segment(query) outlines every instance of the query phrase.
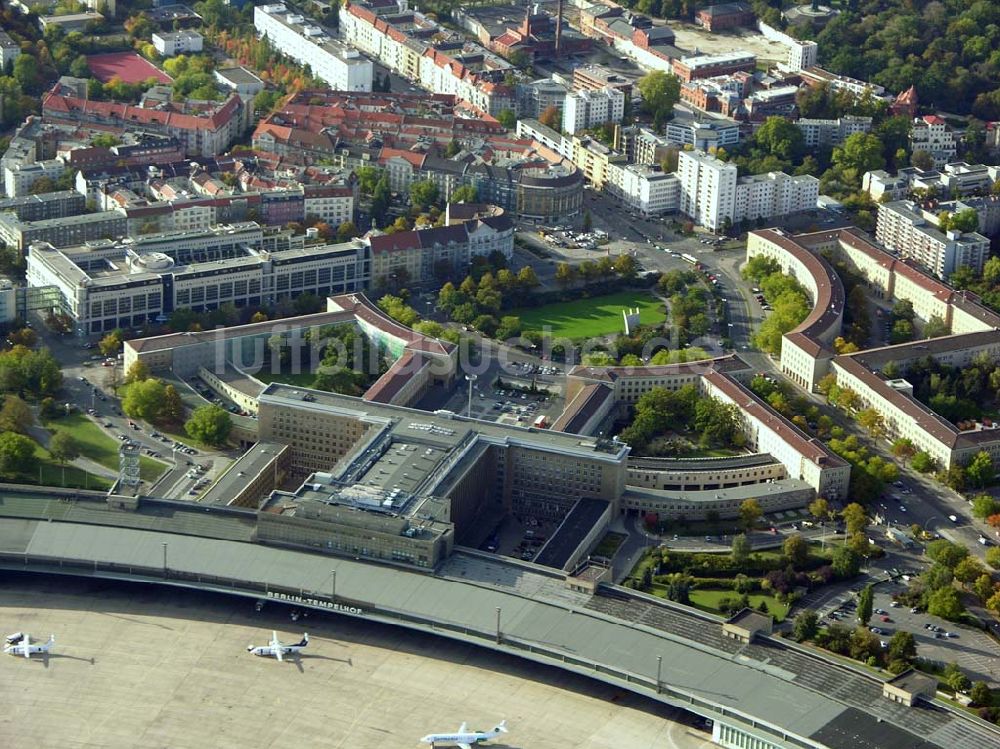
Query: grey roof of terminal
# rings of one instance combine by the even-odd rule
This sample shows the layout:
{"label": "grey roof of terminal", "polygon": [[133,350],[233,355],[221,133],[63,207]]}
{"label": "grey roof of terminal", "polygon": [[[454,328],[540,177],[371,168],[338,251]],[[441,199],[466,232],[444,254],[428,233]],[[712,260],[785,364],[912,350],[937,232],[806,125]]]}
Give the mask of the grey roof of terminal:
{"label": "grey roof of terminal", "polygon": [[[338,597],[360,607],[409,612],[491,633],[495,627],[495,608],[502,607],[504,635],[515,640],[535,642],[579,658],[601,661],[648,679],[656,678],[656,654],[664,657],[664,682],[689,693],[833,747],[979,749],[997,743],[996,733],[933,704],[909,708],[881,698],[881,681],[770,637],[746,645],[723,638],[719,619],[663,602],[590,597],[567,590],[561,581],[525,565],[457,553],[432,575],[325,555],[166,532],[49,521],[48,515],[67,503],[56,500],[11,502],[0,498],[0,515],[17,519],[0,522],[0,551],[161,568],[163,544],[168,544],[171,569],[255,581],[293,589],[322,590],[328,585],[331,567],[338,570]],[[211,533],[213,523],[227,523],[228,514],[177,511],[154,519],[160,531],[174,530],[186,514],[196,515],[201,528]],[[144,514],[103,511],[114,523],[143,518]]]}

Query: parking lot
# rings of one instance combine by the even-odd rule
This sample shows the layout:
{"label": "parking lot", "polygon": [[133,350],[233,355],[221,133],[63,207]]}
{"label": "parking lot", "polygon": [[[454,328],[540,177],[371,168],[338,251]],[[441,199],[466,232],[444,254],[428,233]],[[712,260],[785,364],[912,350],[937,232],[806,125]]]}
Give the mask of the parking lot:
{"label": "parking lot", "polygon": [[[893,596],[907,591],[908,581],[900,579],[876,584],[873,602],[873,613],[869,625],[882,641],[887,643],[897,631],[907,631],[914,635],[919,657],[941,664],[954,662],[964,669],[971,679],[990,682],[994,686],[1000,684],[1000,647],[985,633],[980,630],[945,620],[894,602]],[[807,602],[807,606],[817,610],[824,626],[837,623],[850,628],[857,626],[856,611],[856,593],[863,585],[856,582],[850,587],[823,589],[827,595]]]}

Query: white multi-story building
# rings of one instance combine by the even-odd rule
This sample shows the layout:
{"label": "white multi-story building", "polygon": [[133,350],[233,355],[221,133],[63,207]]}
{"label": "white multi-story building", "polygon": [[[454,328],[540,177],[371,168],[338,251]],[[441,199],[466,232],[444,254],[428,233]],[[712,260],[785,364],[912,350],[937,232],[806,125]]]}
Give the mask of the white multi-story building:
{"label": "white multi-story building", "polygon": [[708,152],[712,149],[719,148],[731,148],[737,146],[740,140],[739,124],[732,120],[724,119],[709,119],[705,120],[680,118],[676,117],[666,124],[665,136],[668,141],[674,144],[692,146],[695,150]]}
{"label": "white multi-story building", "polygon": [[818,60],[818,44],[814,41],[807,41],[793,40],[793,43],[788,45],[788,53],[786,64],[790,71],[795,72],[817,65]]}
{"label": "white multi-story building", "polygon": [[866,117],[846,115],[837,119],[814,119],[804,118],[797,120],[796,124],[802,132],[805,146],[809,148],[840,145],[846,138],[855,133],[861,132],[863,133],[870,132],[872,128],[872,117]]}
{"label": "white multi-story building", "polygon": [[6,32],[0,31],[0,70],[4,71],[8,70],[8,65],[13,65],[14,62],[21,53],[20,45],[11,38]]}
{"label": "white multi-story building", "polygon": [[938,225],[939,219],[935,214],[924,211],[910,200],[879,204],[876,231],[876,239],[886,247],[898,253],[903,257],[913,259],[941,278],[946,279],[960,267],[965,266],[980,273],[989,254],[990,243],[988,238],[976,232],[963,233],[955,230],[941,231]]}
{"label": "white multi-story building", "polygon": [[819,192],[819,180],[811,175],[790,176],[781,172],[772,172],[766,174],[741,177],[737,183],[733,221],[751,221],[787,215],[816,209]]}
{"label": "white multi-story building", "polygon": [[152,37],[153,45],[161,56],[167,57],[203,51],[203,38],[200,33],[190,30],[183,30],[175,32],[153,32]]}
{"label": "white multi-story building", "polygon": [[677,177],[680,183],[679,211],[688,216],[696,223],[712,231],[720,231],[727,222],[734,222],[737,178],[737,165],[723,162],[705,153],[694,151],[681,151],[678,156]]}
{"label": "white multi-story building", "polygon": [[354,201],[354,193],[351,188],[338,186],[304,186],[304,211],[306,217],[315,216],[335,228],[353,219]]}
{"label": "white multi-story building", "polygon": [[887,194],[889,200],[900,200],[907,196],[909,192],[920,189],[934,192],[939,198],[956,194],[964,196],[980,191],[989,192],[996,181],[1000,179],[1000,166],[954,162],[945,165],[943,169],[922,170],[916,167],[900,169],[895,176],[881,170],[864,173],[862,187],[877,202]]}
{"label": "white multi-story building", "polygon": [[330,38],[322,28],[307,21],[303,16],[292,13],[281,3],[254,7],[254,24],[260,36],[266,38],[280,51],[304,65],[308,65],[313,75],[327,82],[333,89],[352,91],[371,91],[373,75],[373,64],[356,50]]}
{"label": "white multi-story building", "polygon": [[910,135],[910,143],[911,151],[924,151],[930,154],[934,161],[934,165],[939,168],[950,162],[955,160],[957,153],[957,144],[954,133],[948,126],[944,119],[936,115],[928,115],[914,119]]}
{"label": "white multi-story building", "polygon": [[107,241],[61,250],[44,243],[33,244],[28,259],[27,278],[29,287],[54,287],[60,295],[59,308],[73,319],[80,336],[162,320],[175,309],[210,310],[229,303],[238,307],[266,305],[308,293],[322,296],[365,289],[369,276],[369,250],[361,240],[320,247],[303,247],[302,238],[291,237],[290,231],[265,237],[255,224],[247,224],[194,233],[179,232],[120,242]]}
{"label": "white multi-story building", "polygon": [[60,159],[49,159],[32,163],[18,164],[4,167],[4,191],[8,197],[18,197],[29,194],[31,187],[42,178],[57,179],[66,171],[66,163]]}
{"label": "white multi-story building", "polygon": [[542,124],[537,119],[520,119],[517,124],[516,131],[517,138],[528,138],[566,158],[572,159],[573,153],[572,139],[564,136],[552,129]]}
{"label": "white multi-story building", "polygon": [[680,202],[680,182],[676,174],[665,173],[657,167],[632,164],[624,166],[621,170],[620,197],[627,206],[646,215],[657,215],[677,213]]}
{"label": "white multi-story building", "polygon": [[771,218],[816,209],[819,192],[819,181],[810,175],[790,176],[781,172],[775,172],[738,178],[735,166],[703,153],[682,151],[679,155],[677,173],[681,185],[680,200],[680,212],[690,217],[698,224],[713,231],[724,229],[727,223]]}
{"label": "white multi-story building", "polygon": [[621,90],[610,87],[596,90],[581,90],[566,95],[562,113],[562,129],[564,133],[571,135],[581,131],[608,123],[620,123],[624,115],[625,95]]}

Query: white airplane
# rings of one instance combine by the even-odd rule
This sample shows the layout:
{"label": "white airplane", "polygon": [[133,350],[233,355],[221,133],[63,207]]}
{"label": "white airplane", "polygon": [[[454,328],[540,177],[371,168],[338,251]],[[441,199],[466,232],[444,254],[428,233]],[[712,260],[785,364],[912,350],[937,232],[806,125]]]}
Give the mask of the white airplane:
{"label": "white airplane", "polygon": [[444,743],[457,746],[461,749],[472,749],[472,745],[483,743],[508,732],[506,725],[506,720],[502,720],[499,724],[490,731],[467,731],[467,724],[463,722],[455,734],[430,734],[422,738],[421,742],[433,746]]}
{"label": "white airplane", "polygon": [[26,658],[30,658],[30,655],[48,653],[55,642],[54,635],[50,635],[48,642],[31,644],[31,639],[29,633],[16,633],[16,634],[8,636],[3,650],[5,654],[15,655],[22,655]]}
{"label": "white airplane", "polygon": [[276,631],[272,631],[272,638],[268,644],[264,646],[257,646],[249,645],[247,650],[257,656],[271,656],[277,658],[278,661],[283,661],[283,655],[290,653],[298,653],[307,646],[309,641],[308,634],[304,633],[301,641],[294,644],[283,644],[278,640]]}

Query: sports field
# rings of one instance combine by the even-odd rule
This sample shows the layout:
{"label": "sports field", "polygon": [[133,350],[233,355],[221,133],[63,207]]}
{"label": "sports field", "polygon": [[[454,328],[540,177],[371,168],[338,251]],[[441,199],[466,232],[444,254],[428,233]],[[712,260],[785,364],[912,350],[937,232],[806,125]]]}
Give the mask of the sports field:
{"label": "sports field", "polygon": [[665,304],[650,294],[641,292],[621,292],[613,294],[532,308],[515,309],[510,314],[520,317],[524,330],[546,331],[557,337],[578,338],[595,337],[624,332],[623,309],[640,307],[640,322],[645,325],[661,323],[665,320]]}
{"label": "sports field", "polygon": [[95,78],[105,84],[116,77],[125,83],[140,83],[149,78],[155,78],[162,84],[172,84],[172,78],[164,72],[134,52],[125,51],[87,56],[87,64]]}

